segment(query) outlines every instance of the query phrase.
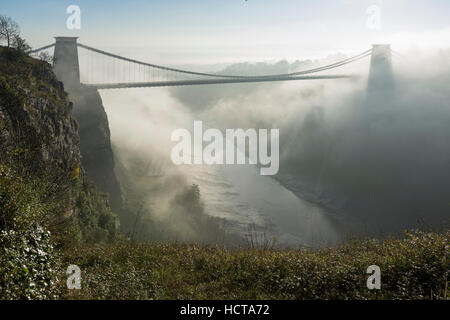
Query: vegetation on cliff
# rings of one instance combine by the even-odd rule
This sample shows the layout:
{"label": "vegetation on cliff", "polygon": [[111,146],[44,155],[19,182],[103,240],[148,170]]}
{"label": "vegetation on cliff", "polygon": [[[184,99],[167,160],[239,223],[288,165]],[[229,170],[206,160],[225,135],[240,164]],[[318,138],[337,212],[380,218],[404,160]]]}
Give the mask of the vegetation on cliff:
{"label": "vegetation on cliff", "polygon": [[62,85],[55,77],[49,63],[28,57],[23,51],[12,48],[0,47],[0,262],[0,298],[50,298],[58,261],[55,249],[90,242],[110,241],[116,234],[116,217],[111,211],[107,202],[107,195],[100,193],[86,175],[80,163],[80,152],[77,122],[72,114],[72,106]]}
{"label": "vegetation on cliff", "polygon": [[47,226],[48,214],[53,211],[53,204],[49,201],[43,201],[45,197],[45,187],[37,181],[27,182],[20,176],[4,165],[0,165],[0,298],[17,299],[39,299],[52,297],[52,290],[57,264],[57,260],[54,254],[54,249]]}

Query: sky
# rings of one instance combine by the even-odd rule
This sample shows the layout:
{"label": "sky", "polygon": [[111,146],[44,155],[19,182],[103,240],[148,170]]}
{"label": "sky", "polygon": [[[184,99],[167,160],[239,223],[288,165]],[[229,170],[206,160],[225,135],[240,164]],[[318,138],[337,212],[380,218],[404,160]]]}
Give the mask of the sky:
{"label": "sky", "polygon": [[[414,48],[445,48],[450,38],[450,1],[446,0],[267,0],[163,0],[157,1],[131,0],[125,1],[111,0],[107,1],[93,0],[0,0],[0,13],[10,16],[20,24],[23,35],[34,48],[51,43],[54,36],[78,36],[81,43],[134,58],[149,59],[153,62],[169,64],[206,64],[245,61],[273,61],[283,59],[292,60],[310,58],[320,58],[337,52],[356,53],[368,49],[372,43],[391,43],[393,48],[400,52]],[[66,12],[69,5],[78,5],[81,10],[81,30],[69,30],[66,26],[66,21],[69,16]],[[372,6],[379,8],[379,23],[369,25],[368,21],[375,15],[367,11]]]}

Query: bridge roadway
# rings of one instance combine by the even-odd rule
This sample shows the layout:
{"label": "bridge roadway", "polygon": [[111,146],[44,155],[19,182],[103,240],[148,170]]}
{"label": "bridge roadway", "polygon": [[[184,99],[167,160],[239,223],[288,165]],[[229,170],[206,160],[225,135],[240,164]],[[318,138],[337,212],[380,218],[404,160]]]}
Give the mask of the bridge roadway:
{"label": "bridge roadway", "polygon": [[99,89],[110,89],[133,88],[156,87],[176,86],[197,85],[216,84],[239,83],[269,82],[278,81],[310,80],[331,79],[354,79],[358,77],[355,75],[350,75],[338,74],[336,75],[321,75],[299,76],[292,76],[272,77],[266,76],[260,77],[238,78],[232,78],[206,79],[190,80],[168,81],[139,82],[117,83],[111,83],[83,84],[83,85]]}

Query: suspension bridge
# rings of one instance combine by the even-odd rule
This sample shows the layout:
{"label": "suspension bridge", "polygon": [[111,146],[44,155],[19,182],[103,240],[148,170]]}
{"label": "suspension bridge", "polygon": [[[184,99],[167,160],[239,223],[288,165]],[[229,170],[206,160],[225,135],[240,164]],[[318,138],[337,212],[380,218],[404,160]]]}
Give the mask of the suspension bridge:
{"label": "suspension bridge", "polygon": [[[391,70],[391,52],[390,45],[375,45],[370,49],[359,54],[330,64],[305,70],[287,73],[258,75],[207,73],[179,69],[132,59],[79,43],[76,37],[55,37],[55,43],[29,51],[30,55],[54,48],[53,61],[53,66],[56,76],[67,87],[83,85],[100,89],[137,88],[152,87],[238,83],[310,80],[355,78],[353,74],[323,74],[323,73],[358,61],[371,56],[371,66],[370,77],[377,74],[377,70],[384,72]],[[83,50],[82,60],[83,72],[80,71],[79,51]]]}

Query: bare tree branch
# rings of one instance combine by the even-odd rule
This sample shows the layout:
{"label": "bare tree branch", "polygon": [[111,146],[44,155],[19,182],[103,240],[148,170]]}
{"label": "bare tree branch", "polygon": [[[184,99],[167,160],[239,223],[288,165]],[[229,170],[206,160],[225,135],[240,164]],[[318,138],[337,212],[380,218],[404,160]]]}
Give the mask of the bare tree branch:
{"label": "bare tree branch", "polygon": [[9,49],[15,37],[19,36],[20,32],[20,29],[18,24],[13,20],[9,17],[4,15],[0,15],[0,42],[2,42],[6,41],[7,46]]}

